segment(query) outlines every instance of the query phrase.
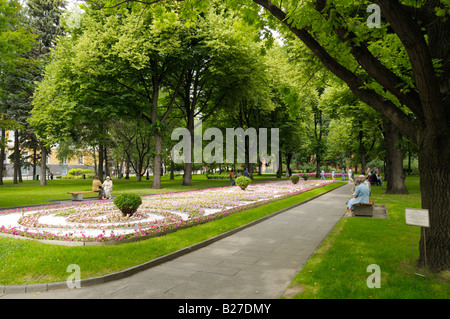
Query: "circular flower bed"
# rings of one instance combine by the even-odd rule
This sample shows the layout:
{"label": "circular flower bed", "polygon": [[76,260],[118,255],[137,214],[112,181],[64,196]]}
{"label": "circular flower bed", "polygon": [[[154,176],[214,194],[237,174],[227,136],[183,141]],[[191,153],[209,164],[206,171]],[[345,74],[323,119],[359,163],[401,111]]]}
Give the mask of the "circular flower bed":
{"label": "circular flower bed", "polygon": [[280,181],[249,185],[244,193],[238,186],[228,187],[223,187],[193,191],[142,196],[142,203],[132,216],[126,216],[110,201],[96,201],[76,204],[56,205],[48,205],[40,207],[28,207],[12,210],[5,210],[0,212],[0,233],[36,239],[89,242],[94,243],[147,238],[222,217],[228,214],[241,211],[334,182],[310,180],[294,184],[289,181]]}

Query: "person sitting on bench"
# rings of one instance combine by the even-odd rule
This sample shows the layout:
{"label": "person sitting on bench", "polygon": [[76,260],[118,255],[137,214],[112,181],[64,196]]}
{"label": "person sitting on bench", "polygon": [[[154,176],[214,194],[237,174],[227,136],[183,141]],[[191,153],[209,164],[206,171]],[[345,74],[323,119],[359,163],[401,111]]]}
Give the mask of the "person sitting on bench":
{"label": "person sitting on bench", "polygon": [[99,200],[103,199],[104,195],[104,193],[103,189],[102,184],[98,176],[95,176],[92,185],[92,190],[99,193],[98,198]]}
{"label": "person sitting on bench", "polygon": [[363,204],[369,203],[370,197],[370,191],[368,187],[359,179],[358,178],[355,182],[356,187],[352,198],[347,201],[348,216],[354,216],[354,205],[356,204],[365,203]]}

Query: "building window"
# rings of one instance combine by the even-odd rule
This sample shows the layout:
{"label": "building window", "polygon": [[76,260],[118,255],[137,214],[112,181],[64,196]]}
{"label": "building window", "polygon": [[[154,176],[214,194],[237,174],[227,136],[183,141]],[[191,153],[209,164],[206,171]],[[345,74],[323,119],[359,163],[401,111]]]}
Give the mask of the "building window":
{"label": "building window", "polygon": [[29,168],[21,168],[21,172],[22,176],[24,176],[29,175]]}

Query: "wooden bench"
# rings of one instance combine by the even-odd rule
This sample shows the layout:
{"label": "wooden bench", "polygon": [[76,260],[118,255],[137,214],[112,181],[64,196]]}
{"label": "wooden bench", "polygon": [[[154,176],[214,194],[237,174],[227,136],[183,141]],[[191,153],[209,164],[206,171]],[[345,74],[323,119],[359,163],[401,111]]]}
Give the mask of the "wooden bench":
{"label": "wooden bench", "polygon": [[92,193],[98,193],[94,191],[80,191],[78,192],[69,192],[66,194],[71,194],[72,196],[72,201],[82,201],[83,197],[83,194]]}
{"label": "wooden bench", "polygon": [[373,215],[374,206],[374,202],[373,198],[369,198],[369,203],[363,203],[355,204],[354,207],[354,212],[355,216],[367,216],[372,217]]}

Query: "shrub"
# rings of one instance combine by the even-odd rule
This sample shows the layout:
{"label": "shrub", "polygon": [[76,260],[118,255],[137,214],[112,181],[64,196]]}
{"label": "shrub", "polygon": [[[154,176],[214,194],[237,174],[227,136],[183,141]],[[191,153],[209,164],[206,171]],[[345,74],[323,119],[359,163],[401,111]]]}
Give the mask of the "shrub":
{"label": "shrub", "polygon": [[303,177],[304,181],[308,180],[310,176],[307,174],[302,174],[302,179]]}
{"label": "shrub", "polygon": [[290,179],[293,184],[297,184],[299,181],[299,176],[297,175],[292,175],[290,178]]}
{"label": "shrub", "polygon": [[141,205],[142,201],[141,197],[135,194],[121,194],[114,198],[114,203],[116,207],[120,209],[124,216],[128,215],[131,216],[135,213],[140,205]]}
{"label": "shrub", "polygon": [[241,177],[236,178],[235,183],[235,185],[239,186],[242,190],[244,190],[246,189],[248,185],[252,183],[252,180],[250,178],[243,176],[239,176]]}
{"label": "shrub", "polygon": [[75,169],[73,169],[69,170],[68,174],[71,175],[77,176],[81,175],[83,170],[79,168]]}

